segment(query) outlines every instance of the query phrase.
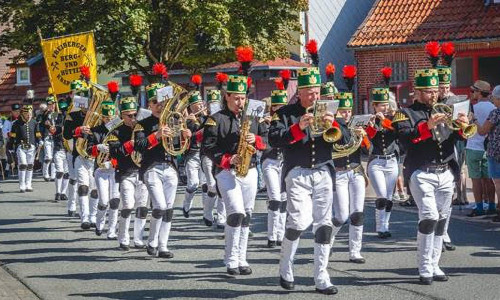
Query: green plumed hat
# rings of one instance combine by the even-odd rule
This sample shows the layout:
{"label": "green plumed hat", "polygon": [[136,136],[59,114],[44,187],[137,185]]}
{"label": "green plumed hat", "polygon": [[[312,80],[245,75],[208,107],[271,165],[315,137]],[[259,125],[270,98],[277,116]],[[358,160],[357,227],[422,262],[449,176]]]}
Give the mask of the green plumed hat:
{"label": "green plumed hat", "polygon": [[333,82],[325,82],[327,83],[322,83],[321,86],[320,95],[323,96],[334,96],[338,91]]}
{"label": "green plumed hat", "polygon": [[59,100],[57,103],[58,106],[60,110],[64,110],[68,108],[69,105],[68,104],[65,100]]}
{"label": "green plumed hat", "polygon": [[166,86],[162,83],[154,83],[149,85],[145,88],[148,101],[150,101],[156,99],[157,94],[157,90],[162,88]]}
{"label": "green plumed hat", "polygon": [[115,115],[115,103],[109,100],[105,100],[101,105],[101,115],[104,116],[111,116]]}
{"label": "green plumed hat", "polygon": [[321,83],[321,79],[320,75],[319,68],[315,67],[312,67],[308,68],[303,68],[298,70],[298,78],[297,76],[298,83],[298,87],[299,89],[303,88],[316,87],[320,87]]}
{"label": "green plumed hat", "polygon": [[222,96],[221,91],[216,89],[212,89],[207,91],[207,101],[208,103],[213,102],[219,102],[222,100]]}
{"label": "green plumed hat", "polygon": [[442,66],[438,66],[437,70],[439,79],[439,85],[450,85],[451,83],[452,73],[452,69],[449,67]]}
{"label": "green plumed hat", "polygon": [[372,102],[375,103],[389,103],[389,88],[379,87],[375,88],[372,88],[371,91]]}
{"label": "green plumed hat", "polygon": [[271,105],[286,105],[287,103],[287,91],[285,90],[273,90],[271,93]]}
{"label": "green plumed hat", "polygon": [[247,93],[248,85],[248,81],[247,83],[248,78],[247,76],[235,75],[232,75],[228,76],[226,91],[229,93],[245,94]]}
{"label": "green plumed hat", "polygon": [[87,86],[85,82],[82,80],[72,80],[70,84],[70,89],[73,91],[75,91],[83,88]]}
{"label": "green plumed hat", "polygon": [[439,86],[439,80],[438,73],[437,69],[420,69],[415,71],[414,80],[414,88],[417,89],[434,88],[438,88]]}
{"label": "green plumed hat", "polygon": [[339,101],[339,105],[338,109],[350,110],[353,106],[353,94],[350,92],[337,92],[339,93],[335,93],[335,100],[337,100]]}
{"label": "green plumed hat", "polygon": [[46,100],[47,104],[48,104],[56,102],[56,101],[55,97],[51,95],[51,96],[46,97]]}
{"label": "green plumed hat", "polygon": [[202,102],[203,100],[199,91],[192,91],[189,96],[188,101],[189,105],[196,104],[194,103]]}
{"label": "green plumed hat", "polygon": [[126,97],[121,99],[120,100],[120,112],[126,112],[133,111],[137,111],[138,107],[138,105],[135,97]]}

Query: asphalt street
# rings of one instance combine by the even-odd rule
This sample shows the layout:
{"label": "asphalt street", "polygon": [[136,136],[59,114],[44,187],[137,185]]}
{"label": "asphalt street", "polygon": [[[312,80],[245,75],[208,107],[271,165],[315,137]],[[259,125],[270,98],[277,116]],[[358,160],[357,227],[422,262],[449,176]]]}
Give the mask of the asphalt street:
{"label": "asphalt street", "polygon": [[[254,272],[251,276],[229,277],[222,262],[224,243],[222,234],[204,226],[201,220],[200,197],[196,198],[194,211],[189,219],[184,218],[180,209],[183,197],[183,188],[179,188],[169,249],[176,255],[172,260],[148,257],[144,250],[132,249],[128,252],[119,251],[117,241],[106,240],[105,235],[98,237],[91,231],[81,231],[78,219],[66,217],[65,202],[53,203],[53,184],[36,179],[33,193],[18,193],[18,186],[14,181],[2,182],[1,187],[4,191],[0,196],[0,261],[4,269],[17,278],[41,299],[161,299],[174,298],[309,299],[322,299],[327,297],[314,292],[312,255],[313,251],[312,233],[303,234],[295,265],[296,291],[289,292],[280,288],[278,271],[279,249],[266,249],[266,227],[267,217],[265,196],[261,194],[257,201],[251,229],[255,234],[249,243],[249,261]],[[374,212],[372,204],[368,202],[366,209],[364,242],[362,253],[367,260],[365,265],[350,264],[347,247],[347,225],[341,232],[329,262],[329,270],[333,283],[339,288],[337,299],[500,299],[500,224],[494,224],[487,219],[470,222],[460,212],[452,220],[449,231],[458,250],[443,253],[441,266],[451,276],[448,283],[435,282],[432,286],[419,286],[416,265],[416,232],[417,216],[414,210],[396,210],[392,216],[392,239],[379,240],[374,232]]]}

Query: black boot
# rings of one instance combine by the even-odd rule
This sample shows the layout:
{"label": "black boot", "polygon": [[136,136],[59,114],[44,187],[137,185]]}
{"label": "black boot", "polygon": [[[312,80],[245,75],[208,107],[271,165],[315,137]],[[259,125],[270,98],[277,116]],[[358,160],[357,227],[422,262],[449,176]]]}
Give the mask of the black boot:
{"label": "black boot", "polygon": [[203,220],[206,226],[208,227],[212,227],[213,223],[214,222],[207,219],[204,217],[203,216]]}
{"label": "black boot", "polygon": [[249,267],[239,267],[239,271],[240,275],[248,275],[252,274],[252,269]]}
{"label": "black boot", "polygon": [[130,249],[129,245],[123,244],[120,243],[119,248],[124,251],[129,251]]}
{"label": "black boot", "polygon": [[186,211],[183,207],[182,209],[183,215],[185,218],[189,218],[189,211]]}
{"label": "black boot", "polygon": [[61,194],[60,193],[56,193],[55,196],[55,200],[56,202],[60,200],[61,200]]}
{"label": "black boot", "polygon": [[325,289],[322,289],[316,288],[316,292],[326,295],[333,295],[338,293],[338,291],[336,287],[335,286],[331,286]]}
{"label": "black boot", "polygon": [[239,269],[237,268],[227,268],[227,274],[232,275],[239,275],[240,273],[239,274]]}
{"label": "black boot", "polygon": [[67,194],[61,194],[60,199],[60,200],[67,201],[68,199],[69,198],[65,195]]}
{"label": "black boot", "polygon": [[102,230],[100,230],[96,228],[95,232],[97,236],[101,236],[102,234]]}
{"label": "black boot", "polygon": [[146,247],[146,252],[147,250],[148,255],[155,256],[156,256],[157,248],[155,247],[150,246],[149,243],[148,243]]}
{"label": "black boot", "polygon": [[169,259],[174,257],[174,254],[172,252],[168,251],[159,251],[159,252],[158,256],[162,258],[165,258]]}
{"label": "black boot", "polygon": [[433,278],[434,281],[443,282],[449,281],[447,280],[449,279],[447,275],[434,275]]}
{"label": "black boot", "polygon": [[69,211],[67,213],[68,217],[73,217],[75,213],[74,211],[67,210]]}
{"label": "black boot", "polygon": [[294,290],[294,282],[292,281],[287,281],[280,276],[280,283],[281,287],[287,290]]}
{"label": "black boot", "polygon": [[89,222],[84,222],[81,224],[81,228],[84,230],[89,230],[91,227]]}
{"label": "black boot", "polygon": [[422,285],[432,285],[433,281],[433,277],[426,277],[420,276],[419,280]]}
{"label": "black boot", "polygon": [[90,227],[92,228],[96,228],[96,223],[90,223]]}
{"label": "black boot", "polygon": [[277,244],[276,241],[274,241],[268,240],[267,245],[268,248],[275,248]]}
{"label": "black boot", "polygon": [[452,251],[456,250],[456,247],[450,242],[443,242],[443,247],[448,251]]}

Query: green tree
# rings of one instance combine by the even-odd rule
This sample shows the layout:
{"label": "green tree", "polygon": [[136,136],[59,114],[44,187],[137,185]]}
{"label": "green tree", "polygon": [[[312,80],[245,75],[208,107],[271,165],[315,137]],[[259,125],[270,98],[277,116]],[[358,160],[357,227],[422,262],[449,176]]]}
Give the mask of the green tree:
{"label": "green tree", "polygon": [[6,27],[0,35],[0,54],[13,50],[19,50],[18,58],[26,58],[40,52],[40,43],[36,31],[39,27],[44,37],[51,37],[91,30],[95,32],[97,52],[103,56],[102,69],[110,72],[120,70],[126,65],[147,74],[154,62],[163,62],[170,68],[181,65],[193,71],[218,63],[234,59],[234,47],[247,43],[254,47],[255,57],[264,60],[288,56],[286,45],[299,43],[291,37],[291,32],[300,30],[299,12],[307,9],[308,4],[307,0],[106,0],[44,0],[37,1],[27,0],[0,0],[0,24]]}

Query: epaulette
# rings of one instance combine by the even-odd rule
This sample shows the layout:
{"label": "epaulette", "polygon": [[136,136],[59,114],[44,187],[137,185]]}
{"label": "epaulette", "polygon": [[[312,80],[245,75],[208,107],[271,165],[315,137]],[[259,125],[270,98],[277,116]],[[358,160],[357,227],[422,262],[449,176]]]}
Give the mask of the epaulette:
{"label": "epaulette", "polygon": [[403,121],[409,120],[409,119],[403,112],[399,111],[397,111],[394,116],[393,121],[392,119],[392,123]]}
{"label": "epaulette", "polygon": [[141,124],[137,123],[134,128],[133,131],[134,132],[140,131],[144,130],[143,126]]}
{"label": "epaulette", "polygon": [[206,122],[205,125],[208,126],[216,126],[217,124],[215,120],[211,117],[209,117]]}
{"label": "epaulette", "polygon": [[118,141],[118,137],[116,135],[112,134],[110,134],[107,139],[108,139],[108,142]]}
{"label": "epaulette", "polygon": [[277,113],[274,113],[272,117],[272,120],[270,121],[278,121],[280,119]]}

